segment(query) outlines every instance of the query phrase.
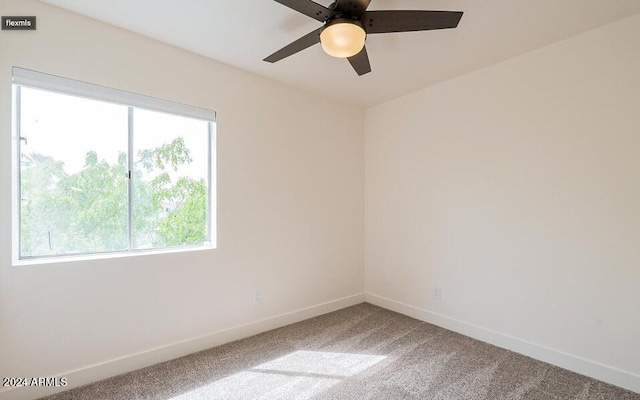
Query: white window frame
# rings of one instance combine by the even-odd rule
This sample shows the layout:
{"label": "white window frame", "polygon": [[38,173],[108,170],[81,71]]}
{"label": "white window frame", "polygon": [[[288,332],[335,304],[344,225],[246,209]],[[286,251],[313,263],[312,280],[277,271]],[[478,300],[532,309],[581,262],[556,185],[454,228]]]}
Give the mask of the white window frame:
{"label": "white window frame", "polygon": [[[215,111],[89,83],[13,66],[12,71],[12,176],[12,260],[14,265],[36,264],[67,261],[118,257],[122,256],[179,252],[206,249],[213,249],[217,247],[217,182],[216,178],[217,140],[216,115]],[[20,87],[25,87],[84,98],[112,103],[127,107],[129,111],[128,144],[128,154],[129,170],[132,171],[133,135],[131,114],[133,107],[202,120],[208,122],[208,137],[209,145],[207,195],[207,242],[203,245],[192,245],[147,249],[133,249],[132,242],[132,180],[128,179],[128,233],[129,245],[127,250],[108,252],[86,253],[74,255],[65,254],[27,257],[21,257],[20,251],[21,233],[21,222],[20,131]]]}

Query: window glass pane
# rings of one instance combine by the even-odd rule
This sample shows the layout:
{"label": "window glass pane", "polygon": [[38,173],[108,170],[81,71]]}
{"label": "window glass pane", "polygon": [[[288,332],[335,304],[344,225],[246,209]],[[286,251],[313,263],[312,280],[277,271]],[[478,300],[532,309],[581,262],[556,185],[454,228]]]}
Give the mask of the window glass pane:
{"label": "window glass pane", "polygon": [[139,249],[203,244],[207,239],[207,198],[209,143],[208,122],[201,120],[140,109],[134,109],[133,124],[134,139],[133,200],[133,247]]}
{"label": "window glass pane", "polygon": [[127,168],[127,150],[128,114],[127,107],[88,99],[22,87],[20,102],[20,173],[20,251],[21,257],[101,252],[122,250],[128,247],[127,181],[125,175]]}

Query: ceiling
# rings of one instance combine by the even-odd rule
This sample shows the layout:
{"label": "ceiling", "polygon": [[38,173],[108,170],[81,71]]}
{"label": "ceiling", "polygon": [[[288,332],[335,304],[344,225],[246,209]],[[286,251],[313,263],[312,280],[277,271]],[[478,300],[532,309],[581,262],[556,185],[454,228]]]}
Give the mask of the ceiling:
{"label": "ceiling", "polygon": [[[372,73],[358,77],[347,61],[330,57],[317,45],[274,64],[263,62],[263,58],[301,36],[321,26],[318,22],[271,0],[186,0],[174,1],[142,0],[41,0],[47,3],[67,9],[278,81],[341,101],[363,106],[370,106],[424,88],[640,12],[640,0],[535,0],[373,0],[369,9],[404,9],[465,11],[458,29],[434,31],[370,35],[367,39],[367,47],[372,67]],[[316,0],[327,7],[333,0]]]}

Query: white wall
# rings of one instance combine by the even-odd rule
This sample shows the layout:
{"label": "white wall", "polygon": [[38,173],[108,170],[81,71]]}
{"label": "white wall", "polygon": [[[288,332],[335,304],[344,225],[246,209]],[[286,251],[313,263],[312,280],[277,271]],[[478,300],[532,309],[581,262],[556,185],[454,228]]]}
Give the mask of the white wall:
{"label": "white wall", "polygon": [[[366,111],[365,136],[365,201],[366,293],[371,301],[555,363],[640,392],[640,45],[640,15],[635,16],[442,84],[372,108]],[[432,288],[442,287],[442,300],[432,299]]]}
{"label": "white wall", "polygon": [[[37,32],[0,32],[0,318],[0,376],[51,376],[68,374],[72,386],[172,356],[361,301],[364,286],[363,243],[363,140],[364,111],[329,101],[140,36],[34,1],[3,0],[0,4],[0,15],[37,15]],[[218,250],[17,267],[11,266],[11,66],[17,66],[215,110],[218,114]],[[127,360],[129,355],[197,337],[201,339],[161,352]],[[3,398],[33,397],[38,392],[6,391]],[[264,303],[257,308],[250,302],[255,289],[261,289]],[[206,335],[237,326],[241,327],[210,338]],[[329,130],[324,122],[328,115],[333,119]],[[122,357],[126,358],[110,365],[109,361]],[[96,367],[83,372],[86,367],[107,362]]]}

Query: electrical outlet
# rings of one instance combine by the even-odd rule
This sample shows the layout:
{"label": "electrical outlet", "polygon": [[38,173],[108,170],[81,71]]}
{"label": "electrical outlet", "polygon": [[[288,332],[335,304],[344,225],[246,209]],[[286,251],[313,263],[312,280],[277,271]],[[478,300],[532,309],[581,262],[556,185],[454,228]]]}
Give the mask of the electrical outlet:
{"label": "electrical outlet", "polygon": [[441,300],[442,296],[442,291],[440,287],[433,287],[433,293],[432,291],[433,298],[437,300]]}
{"label": "electrical outlet", "polygon": [[262,303],[262,295],[261,291],[258,290],[254,292],[252,297],[252,301],[254,305],[258,305]]}

